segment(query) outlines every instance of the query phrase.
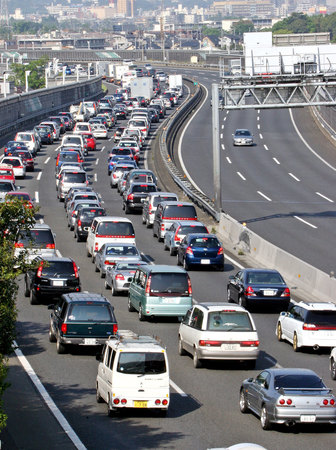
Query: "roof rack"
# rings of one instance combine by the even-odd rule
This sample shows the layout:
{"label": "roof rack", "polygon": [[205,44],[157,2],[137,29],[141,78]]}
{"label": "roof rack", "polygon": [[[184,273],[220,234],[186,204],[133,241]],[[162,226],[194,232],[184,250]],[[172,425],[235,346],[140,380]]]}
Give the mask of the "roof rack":
{"label": "roof rack", "polygon": [[109,340],[114,339],[118,340],[119,342],[123,344],[132,343],[136,343],[147,344],[145,343],[157,344],[163,346],[161,339],[157,336],[139,335],[134,332],[130,330],[119,330],[117,334],[109,336]]}

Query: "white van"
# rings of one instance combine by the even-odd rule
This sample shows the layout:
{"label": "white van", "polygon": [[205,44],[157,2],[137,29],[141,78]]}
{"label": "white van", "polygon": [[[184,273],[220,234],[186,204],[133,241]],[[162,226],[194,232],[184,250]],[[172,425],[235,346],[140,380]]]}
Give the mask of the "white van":
{"label": "white van", "polygon": [[165,348],[154,338],[149,336],[140,336],[129,330],[120,330],[117,337],[112,337],[106,342],[101,355],[97,356],[99,363],[96,381],[96,398],[98,403],[107,402],[108,417],[120,408],[133,408],[156,409],[166,416],[170,400],[169,369],[168,360]]}

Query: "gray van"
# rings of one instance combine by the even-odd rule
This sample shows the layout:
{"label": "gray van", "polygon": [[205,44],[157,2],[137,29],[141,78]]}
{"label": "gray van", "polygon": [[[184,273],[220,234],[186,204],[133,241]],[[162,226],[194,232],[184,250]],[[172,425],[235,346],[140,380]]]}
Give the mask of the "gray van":
{"label": "gray van", "polygon": [[83,170],[74,171],[70,172],[67,171],[61,174],[60,179],[58,185],[58,192],[57,196],[59,201],[63,201],[70,188],[86,188],[89,183],[87,173]]}
{"label": "gray van", "polygon": [[149,228],[153,225],[155,213],[157,208],[158,204],[165,201],[178,201],[178,197],[177,194],[170,192],[153,192],[148,194],[148,195],[143,203],[142,222],[144,224],[146,224],[146,227]]}
{"label": "gray van", "polygon": [[175,266],[165,265],[145,265],[138,268],[130,285],[128,295],[128,308],[129,312],[138,311],[139,320],[142,321],[147,317],[162,316],[183,318],[186,313],[192,306],[192,291],[191,282],[188,273],[183,269]]}
{"label": "gray van", "polygon": [[197,213],[195,207],[192,203],[175,201],[168,201],[159,203],[154,217],[153,226],[153,237],[157,237],[158,241],[162,241],[164,237],[165,233],[172,224],[174,222],[181,220],[197,221]]}

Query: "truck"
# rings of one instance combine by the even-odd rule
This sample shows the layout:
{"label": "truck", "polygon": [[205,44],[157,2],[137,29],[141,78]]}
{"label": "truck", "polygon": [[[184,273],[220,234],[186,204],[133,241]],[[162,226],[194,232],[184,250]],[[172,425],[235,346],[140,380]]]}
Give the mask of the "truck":
{"label": "truck", "polygon": [[107,61],[101,61],[97,62],[96,71],[97,69],[97,75],[98,75],[102,76],[103,80],[104,78],[105,80],[108,75],[109,66],[109,62]]}
{"label": "truck", "polygon": [[130,81],[131,98],[132,97],[144,97],[147,101],[148,105],[153,96],[154,96],[153,85],[153,78],[151,77],[141,77],[139,78],[135,78]]}
{"label": "truck", "polygon": [[173,75],[169,75],[169,89],[176,88],[180,89],[181,88],[182,88],[183,83],[182,79],[182,75],[180,74],[175,74]]}
{"label": "truck", "polygon": [[230,74],[234,76],[238,76],[242,75],[242,66],[241,59],[231,59],[229,62]]}

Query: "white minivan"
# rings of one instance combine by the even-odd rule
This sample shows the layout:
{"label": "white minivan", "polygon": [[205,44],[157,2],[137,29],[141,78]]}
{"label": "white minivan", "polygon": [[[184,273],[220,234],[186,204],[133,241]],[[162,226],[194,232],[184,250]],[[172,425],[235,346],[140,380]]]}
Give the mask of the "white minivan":
{"label": "white minivan", "polygon": [[108,416],[112,416],[114,412],[121,408],[155,409],[166,415],[169,405],[170,398],[169,369],[168,360],[165,348],[155,338],[148,336],[140,336],[129,330],[120,330],[117,337],[112,337],[106,342],[101,355],[96,355],[99,361],[98,372],[96,380],[96,398],[98,403],[106,402]]}

